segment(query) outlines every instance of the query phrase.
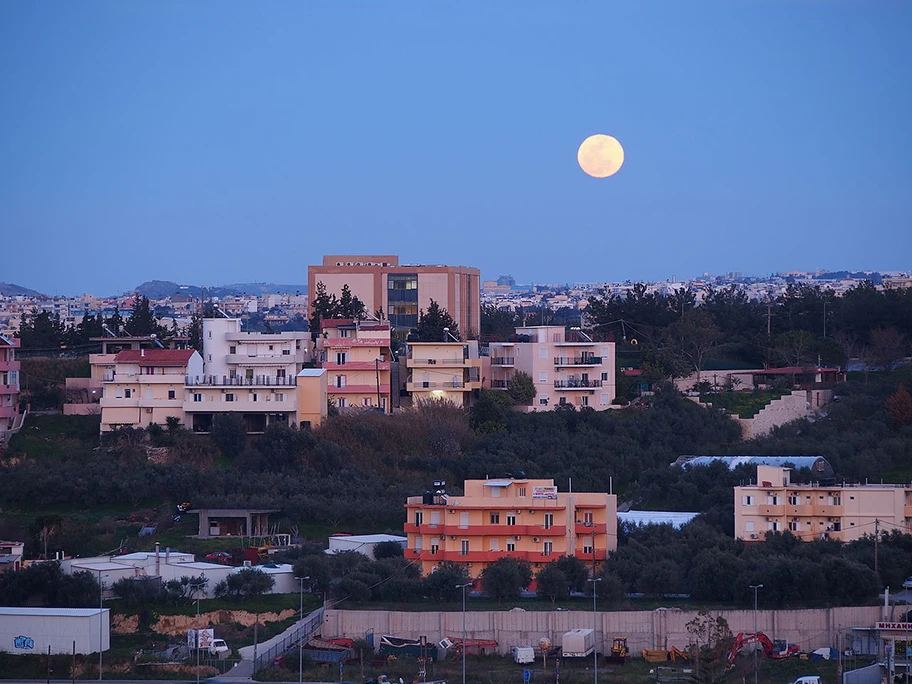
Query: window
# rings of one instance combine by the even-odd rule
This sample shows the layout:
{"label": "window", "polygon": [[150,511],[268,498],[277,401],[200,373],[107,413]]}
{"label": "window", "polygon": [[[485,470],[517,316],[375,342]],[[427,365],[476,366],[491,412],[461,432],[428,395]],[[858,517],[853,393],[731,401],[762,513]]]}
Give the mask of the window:
{"label": "window", "polygon": [[351,337],[351,332],[353,332],[349,329],[339,329],[339,334],[341,338],[347,338]]}
{"label": "window", "polygon": [[516,524],[516,516],[511,514],[506,516],[506,524],[509,526],[515,526]]}
{"label": "window", "polygon": [[286,349],[283,349],[281,354],[287,356],[291,354],[290,350]]}
{"label": "window", "polygon": [[520,497],[526,497],[526,487],[518,487],[517,490],[517,496]]}
{"label": "window", "polygon": [[748,521],[746,522],[745,523],[745,531],[750,532],[754,531],[754,522],[752,521]]}
{"label": "window", "polygon": [[539,382],[542,383],[546,383],[548,379],[548,375],[547,371],[541,371],[539,374]]}
{"label": "window", "polygon": [[489,550],[493,552],[500,552],[500,540],[495,538],[489,539]]}
{"label": "window", "polygon": [[749,495],[747,496],[742,496],[742,500],[741,502],[743,506],[750,506],[755,505],[755,497]]}
{"label": "window", "polygon": [[275,401],[279,402],[283,402],[285,401],[285,397],[284,393],[276,393],[275,397],[276,397]]}
{"label": "window", "polygon": [[202,393],[194,393],[193,396],[193,401],[198,403],[203,401],[203,397]]}
{"label": "window", "polygon": [[602,372],[601,375],[601,379],[603,382],[607,382],[609,380],[607,372]]}
{"label": "window", "polygon": [[500,517],[499,513],[495,512],[491,512],[489,518],[491,526],[492,525],[499,525],[500,523]]}
{"label": "window", "polygon": [[169,389],[168,392],[168,399],[173,401],[176,397],[176,391],[173,389]]}
{"label": "window", "polygon": [[604,405],[608,405],[609,402],[607,394],[601,394],[600,397],[600,404],[604,406]]}
{"label": "window", "polygon": [[769,494],[767,496],[767,505],[779,505],[780,501],[780,497],[775,495]]}
{"label": "window", "polygon": [[338,375],[334,377],[334,386],[338,388],[344,388],[346,385],[346,375]]}
{"label": "window", "polygon": [[509,552],[515,552],[516,548],[516,544],[512,541],[508,541],[506,544],[506,551]]}
{"label": "window", "polygon": [[268,345],[268,349],[269,351],[273,351],[274,349],[274,345]]}
{"label": "window", "polygon": [[549,540],[543,543],[543,548],[542,555],[547,556],[552,555],[553,549],[553,542]]}
{"label": "window", "polygon": [[119,399],[122,398],[123,398],[123,392],[121,388],[117,388],[115,393],[115,397]]}
{"label": "window", "polygon": [[124,388],[124,398],[128,398],[127,399],[131,398],[132,394],[132,390],[130,388],[126,388],[125,390]]}
{"label": "window", "polygon": [[276,372],[276,377],[279,378],[285,378],[286,376],[286,370],[284,369],[278,369]]}
{"label": "window", "polygon": [[366,407],[370,407],[372,404],[371,398],[362,398],[362,406]]}
{"label": "window", "polygon": [[421,525],[423,521],[423,512],[421,511],[416,511],[415,514],[415,519],[414,517],[415,523],[413,523],[417,526]]}
{"label": "window", "polygon": [[768,522],[768,530],[771,531],[781,531],[781,524],[778,522],[774,522],[770,521],[772,522]]}
{"label": "window", "polygon": [[798,531],[799,526],[798,523],[794,522],[789,522],[788,525],[788,529],[793,532]]}
{"label": "window", "polygon": [[539,359],[547,359],[547,351],[548,351],[546,347],[540,347],[539,350]]}
{"label": "window", "polygon": [[460,512],[459,517],[459,529],[468,529],[470,520],[469,519],[469,512]]}
{"label": "window", "polygon": [[789,495],[788,498],[788,504],[791,505],[799,505],[799,497],[795,495]]}
{"label": "window", "polygon": [[235,355],[236,353],[237,355],[237,347],[234,345],[233,345],[229,347],[229,354]]}
{"label": "window", "polygon": [[415,538],[415,543],[414,550],[419,553],[422,549],[423,547],[423,539],[420,535]]}
{"label": "window", "polygon": [[593,553],[593,546],[590,544],[584,544],[582,548],[582,553],[585,555],[592,555]]}
{"label": "window", "polygon": [[344,365],[347,361],[347,352],[336,352],[336,365]]}
{"label": "window", "polygon": [[257,402],[258,400],[258,394],[256,393],[251,393],[250,397],[252,402]]}
{"label": "window", "polygon": [[581,402],[583,406],[588,406],[589,404],[587,395],[583,395],[581,398]]}
{"label": "window", "polygon": [[228,402],[234,402],[235,400],[235,394],[231,393],[226,393],[225,396],[225,401]]}
{"label": "window", "polygon": [[588,526],[593,524],[593,512],[589,511],[584,513],[583,522]]}
{"label": "window", "polygon": [[539,404],[545,406],[549,405],[547,404],[549,403],[547,398],[540,398],[539,400]]}
{"label": "window", "polygon": [[460,555],[464,556],[468,555],[469,551],[469,539],[463,539],[460,543]]}
{"label": "window", "polygon": [[547,513],[544,517],[544,529],[552,529],[554,522],[554,518],[553,514]]}
{"label": "window", "polygon": [[434,542],[433,544],[432,542],[430,549],[430,553],[433,555],[438,553],[439,551],[439,547],[438,543]]}
{"label": "window", "polygon": [[347,407],[347,400],[344,398],[339,398],[337,401],[337,405],[339,408],[343,408]]}

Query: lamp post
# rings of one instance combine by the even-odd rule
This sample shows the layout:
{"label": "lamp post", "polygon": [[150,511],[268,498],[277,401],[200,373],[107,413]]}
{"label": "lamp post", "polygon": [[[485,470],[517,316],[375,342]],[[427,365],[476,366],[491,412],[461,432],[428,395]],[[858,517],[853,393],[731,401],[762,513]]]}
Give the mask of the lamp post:
{"label": "lamp post", "polygon": [[594,641],[593,658],[593,665],[594,683],[597,684],[598,679],[597,645],[598,641],[597,637],[598,631],[596,605],[596,583],[601,581],[601,577],[588,579],[587,582],[592,583],[593,599],[593,637]]}
{"label": "lamp post", "polygon": [[[299,684],[303,681],[303,640],[301,637],[300,631],[301,627],[299,625]],[[303,615],[303,582],[310,579],[309,575],[304,577],[295,577],[299,582],[300,610],[300,619],[303,623],[304,616]]]}
{"label": "lamp post", "polygon": [[[760,584],[756,585],[749,585],[749,588],[753,591],[754,605],[754,635],[756,640],[758,629],[758,593],[759,589],[763,588],[764,584]],[[758,684],[758,660],[756,644],[755,643],[754,654],[754,684]]]}
{"label": "lamp post", "polygon": [[196,596],[196,614],[195,645],[194,643],[196,654],[196,678],[197,684],[200,682],[200,653],[199,655],[200,637],[199,633],[200,629],[200,600],[199,591],[202,585],[199,583],[190,584]]}
{"label": "lamp post", "polygon": [[456,585],[457,588],[462,590],[462,605],[463,623],[462,654],[462,684],[466,683],[466,612],[466,588],[472,585],[469,583],[463,583],[465,584]]}
{"label": "lamp post", "polygon": [[98,679],[102,682],[103,674],[103,661],[102,657],[103,645],[103,587],[102,572],[100,568],[98,571],[99,575],[99,675]]}

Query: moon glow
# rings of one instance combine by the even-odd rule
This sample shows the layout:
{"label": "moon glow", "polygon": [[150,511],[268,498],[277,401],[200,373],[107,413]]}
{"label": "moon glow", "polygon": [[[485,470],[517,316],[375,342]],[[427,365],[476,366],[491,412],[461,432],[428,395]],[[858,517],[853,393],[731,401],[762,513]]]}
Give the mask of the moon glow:
{"label": "moon glow", "polygon": [[585,139],[580,146],[578,152],[578,163],[583,171],[590,176],[597,178],[604,178],[614,175],[622,167],[624,160],[624,149],[615,137],[602,134],[596,134]]}

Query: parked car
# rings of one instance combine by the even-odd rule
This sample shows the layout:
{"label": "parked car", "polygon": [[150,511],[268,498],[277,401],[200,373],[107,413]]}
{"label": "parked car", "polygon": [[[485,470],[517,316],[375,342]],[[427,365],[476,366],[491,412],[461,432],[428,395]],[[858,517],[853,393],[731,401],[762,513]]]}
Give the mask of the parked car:
{"label": "parked car", "polygon": [[206,560],[226,565],[231,564],[232,554],[228,552],[223,551],[219,551],[208,554],[205,558]]}

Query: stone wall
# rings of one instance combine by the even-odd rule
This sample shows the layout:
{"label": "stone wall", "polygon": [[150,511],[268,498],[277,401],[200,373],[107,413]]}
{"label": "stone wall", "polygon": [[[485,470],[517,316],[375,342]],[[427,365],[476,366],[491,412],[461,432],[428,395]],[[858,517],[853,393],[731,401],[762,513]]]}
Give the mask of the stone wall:
{"label": "stone wall", "polygon": [[[528,611],[515,608],[508,611],[472,611],[465,614],[467,638],[497,640],[497,653],[506,655],[514,645],[537,645],[540,638],[547,637],[556,645],[560,645],[562,635],[571,629],[597,627],[601,652],[613,635],[627,636],[631,653],[638,655],[642,649],[684,648],[690,640],[685,625],[698,614],[694,611],[661,608],[650,611],[598,612],[595,622],[591,611]],[[376,642],[382,634],[414,639],[423,636],[435,643],[446,636],[459,638],[462,634],[463,616],[460,612],[325,611],[322,638],[346,637],[361,638],[372,631]],[[784,611],[757,611],[758,628],[772,638],[784,638],[806,650],[836,646],[836,632],[854,626],[870,626],[881,618],[881,606]],[[754,615],[752,610],[715,611],[726,619],[733,633],[753,631]]]}

